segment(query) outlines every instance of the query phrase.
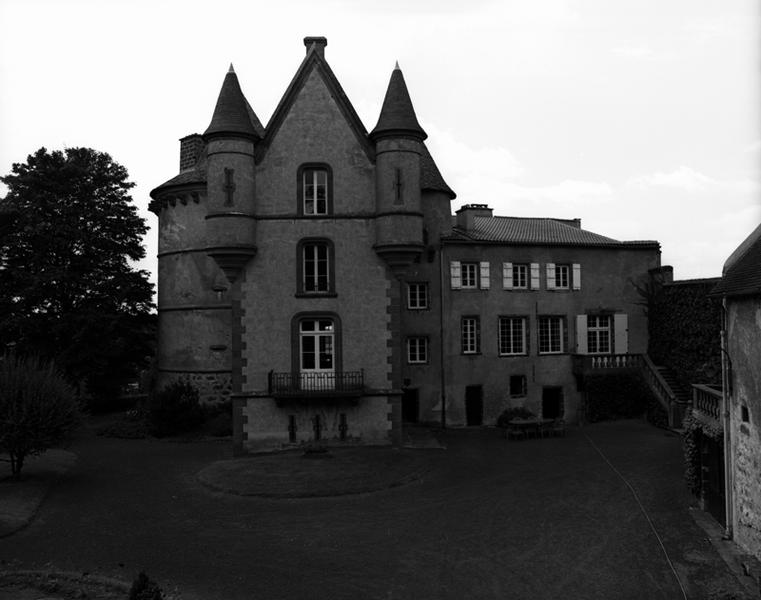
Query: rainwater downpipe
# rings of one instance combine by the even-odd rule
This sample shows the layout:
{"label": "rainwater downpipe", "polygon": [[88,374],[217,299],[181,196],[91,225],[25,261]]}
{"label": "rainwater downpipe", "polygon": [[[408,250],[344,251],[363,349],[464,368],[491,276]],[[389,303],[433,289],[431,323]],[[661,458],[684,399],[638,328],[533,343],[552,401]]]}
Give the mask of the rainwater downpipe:
{"label": "rainwater downpipe", "polygon": [[728,322],[727,299],[725,295],[722,299],[722,318],[721,341],[722,367],[722,426],[724,433],[723,440],[725,500],[725,538],[732,539],[733,535],[733,490],[734,476],[732,468],[731,435],[731,421],[730,416],[732,392],[732,363],[727,346],[727,334]]}
{"label": "rainwater downpipe", "polygon": [[442,241],[439,246],[439,315],[440,319],[439,328],[440,344],[439,342],[440,362],[441,407],[441,425],[442,429],[446,429],[447,424],[446,403],[446,375],[444,325],[444,249],[445,247]]}

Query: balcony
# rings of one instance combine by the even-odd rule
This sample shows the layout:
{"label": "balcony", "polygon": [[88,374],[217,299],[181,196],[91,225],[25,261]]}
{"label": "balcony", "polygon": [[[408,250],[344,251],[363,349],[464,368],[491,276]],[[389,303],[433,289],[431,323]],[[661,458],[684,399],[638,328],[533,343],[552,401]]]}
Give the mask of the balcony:
{"label": "balcony", "polygon": [[573,357],[573,371],[575,375],[600,375],[620,371],[627,371],[641,368],[642,364],[642,355],[638,354],[613,354],[591,355],[583,355],[575,354]]}
{"label": "balcony", "polygon": [[692,406],[693,412],[702,417],[721,426],[722,389],[718,386],[698,384],[692,384],[693,391]]}
{"label": "balcony", "polygon": [[364,372],[361,370],[336,373],[307,373],[277,372],[271,371],[268,376],[269,394],[278,400],[289,399],[338,399],[342,398],[356,401],[364,393]]}

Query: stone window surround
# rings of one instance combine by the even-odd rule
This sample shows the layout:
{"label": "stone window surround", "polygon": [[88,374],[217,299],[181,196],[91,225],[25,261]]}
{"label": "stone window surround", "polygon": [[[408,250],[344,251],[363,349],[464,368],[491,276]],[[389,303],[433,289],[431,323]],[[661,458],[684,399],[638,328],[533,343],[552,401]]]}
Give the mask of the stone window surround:
{"label": "stone window surround", "polygon": [[[333,203],[333,179],[332,168],[326,163],[310,162],[301,164],[298,168],[297,173],[297,215],[316,218],[323,218],[334,214]],[[324,170],[326,173],[326,212],[317,214],[311,213],[305,213],[304,208],[304,170],[311,169]]]}

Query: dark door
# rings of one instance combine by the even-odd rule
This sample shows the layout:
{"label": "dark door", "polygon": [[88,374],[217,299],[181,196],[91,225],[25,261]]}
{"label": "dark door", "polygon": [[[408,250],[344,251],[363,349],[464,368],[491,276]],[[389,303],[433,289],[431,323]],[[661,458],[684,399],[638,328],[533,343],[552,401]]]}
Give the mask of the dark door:
{"label": "dark door", "polygon": [[725,483],[724,462],[723,441],[717,441],[706,435],[702,435],[702,453],[701,460],[703,468],[703,484],[705,488],[704,496],[706,504],[705,508],[722,526],[726,526],[725,505]]}
{"label": "dark door", "polygon": [[465,402],[466,414],[466,424],[469,426],[480,426],[483,422],[483,394],[481,385],[466,386]]}
{"label": "dark door", "polygon": [[543,387],[542,406],[542,418],[553,419],[562,418],[564,413],[562,387]]}
{"label": "dark door", "polygon": [[404,389],[402,399],[402,421],[409,423],[417,423],[419,420],[419,404],[418,389]]}

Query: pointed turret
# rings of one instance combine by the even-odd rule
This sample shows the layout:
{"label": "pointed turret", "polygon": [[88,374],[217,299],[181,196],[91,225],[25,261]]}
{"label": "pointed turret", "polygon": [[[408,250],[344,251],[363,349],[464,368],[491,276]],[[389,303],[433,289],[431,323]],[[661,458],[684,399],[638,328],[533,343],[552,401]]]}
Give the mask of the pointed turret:
{"label": "pointed turret", "polygon": [[252,118],[249,113],[250,108],[243,94],[232,64],[224,79],[210,124],[204,134],[204,138],[220,135],[244,136],[255,139],[260,137],[252,121],[257,119],[255,113]]}
{"label": "pointed turret", "polygon": [[424,247],[422,236],[423,229],[421,199],[421,156],[426,133],[418,123],[402,73],[397,63],[390,80],[377,125],[369,135],[376,148],[376,237],[375,252],[388,264],[395,276],[401,277],[412,262],[420,256]]}
{"label": "pointed turret", "polygon": [[206,230],[207,254],[214,259],[232,284],[236,281],[247,264],[256,253],[255,231],[256,181],[254,153],[256,144],[261,138],[261,124],[242,93],[237,77],[231,64],[222,86],[210,124],[203,136],[207,152],[207,182],[208,212],[206,216]]}
{"label": "pointed turret", "polygon": [[402,72],[397,62],[391,76],[377,125],[370,134],[371,139],[376,140],[381,137],[390,136],[413,136],[421,141],[426,139],[427,135],[418,122],[416,116]]}

